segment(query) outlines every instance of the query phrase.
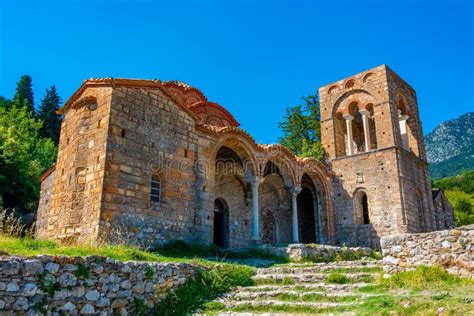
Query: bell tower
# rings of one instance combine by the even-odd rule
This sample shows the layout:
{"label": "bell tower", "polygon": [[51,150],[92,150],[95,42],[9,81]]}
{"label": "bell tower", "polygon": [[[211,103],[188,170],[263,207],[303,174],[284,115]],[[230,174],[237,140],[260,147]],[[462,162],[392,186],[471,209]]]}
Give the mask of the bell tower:
{"label": "bell tower", "polygon": [[337,176],[333,183],[336,215],[336,230],[340,231],[338,243],[377,246],[381,236],[398,233],[430,231],[436,229],[433,203],[431,197],[431,187],[428,174],[425,147],[415,91],[402,79],[386,65],[382,65],[320,88],[319,92],[321,104],[321,125],[322,143],[333,170]]}

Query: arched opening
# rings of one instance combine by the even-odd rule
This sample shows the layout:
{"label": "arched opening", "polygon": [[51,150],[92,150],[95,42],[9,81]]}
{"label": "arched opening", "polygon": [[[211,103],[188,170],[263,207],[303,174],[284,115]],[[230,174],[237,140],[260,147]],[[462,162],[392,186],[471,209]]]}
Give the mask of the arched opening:
{"label": "arched opening", "polygon": [[315,243],[316,241],[315,227],[314,206],[314,202],[312,194],[310,188],[304,187],[298,195],[297,199],[298,209],[298,220],[300,232],[300,241],[303,243]]}
{"label": "arched opening", "polygon": [[360,225],[366,225],[370,224],[370,216],[368,198],[366,192],[362,190],[361,190],[356,193],[355,197],[356,215],[356,222]]}
{"label": "arched opening", "polygon": [[358,153],[365,152],[365,139],[363,121],[362,116],[359,110],[357,102],[352,102],[349,106],[349,114],[353,117],[352,124],[352,133],[354,153]]}
{"label": "arched opening", "polygon": [[297,197],[297,205],[300,241],[303,243],[315,243],[321,241],[320,234],[321,223],[319,223],[320,219],[320,214],[315,214],[315,206],[319,205],[317,198],[317,192],[313,181],[309,175],[305,173],[302,178],[301,183],[302,190]]}
{"label": "arched opening", "polygon": [[[263,243],[290,243],[292,239],[291,212],[291,196],[287,189],[289,185],[288,179],[284,180],[287,175],[282,174],[282,170],[272,161],[268,161],[265,166],[264,171],[264,180],[259,187],[259,199],[262,239]],[[285,165],[278,164],[283,168],[286,168]]]}
{"label": "arched opening", "polygon": [[[246,176],[252,174],[253,166],[249,163],[250,159],[242,144],[234,140],[220,147],[216,154],[214,170],[214,184],[210,192],[214,198],[221,198],[225,203],[227,211],[221,219],[221,214],[215,214],[215,228],[220,227],[220,223],[224,220],[225,233],[227,234],[225,247],[236,248],[248,246],[251,239],[251,225],[252,221],[251,212],[251,191],[250,186],[246,180]],[[214,230],[215,235],[220,231]],[[231,222],[231,230],[229,227]],[[214,240],[219,242],[219,239]]]}
{"label": "arched opening", "polygon": [[369,104],[365,106],[368,112],[369,112],[368,117],[368,131],[370,144],[370,148],[371,150],[379,148],[378,147],[376,128],[374,113],[373,104]]}
{"label": "arched opening", "polygon": [[214,225],[213,238],[214,244],[222,248],[227,248],[229,245],[229,213],[227,203],[222,199],[220,198],[215,200],[214,205]]}

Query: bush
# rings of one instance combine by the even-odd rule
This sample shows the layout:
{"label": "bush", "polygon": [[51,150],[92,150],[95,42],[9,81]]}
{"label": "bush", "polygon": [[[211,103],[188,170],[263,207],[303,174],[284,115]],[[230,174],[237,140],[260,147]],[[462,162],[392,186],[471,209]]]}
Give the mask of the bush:
{"label": "bush", "polygon": [[331,273],[325,278],[326,283],[345,284],[349,283],[350,281],[346,276],[340,273]]}
{"label": "bush", "polygon": [[220,294],[228,291],[232,288],[238,286],[248,286],[253,284],[251,277],[254,271],[249,267],[227,264],[220,264],[207,267],[207,269],[197,274],[194,278],[190,279],[184,284],[178,287],[174,293],[169,293],[160,303],[155,306],[155,314],[160,316],[177,315],[187,315],[191,312],[204,307],[205,303],[215,298]]}
{"label": "bush", "polygon": [[396,273],[389,278],[381,281],[388,287],[394,289],[398,289],[400,288],[412,290],[422,290],[434,286],[440,287],[448,285],[454,285],[469,281],[447,273],[443,268],[435,266],[421,266],[412,271],[407,271]]}

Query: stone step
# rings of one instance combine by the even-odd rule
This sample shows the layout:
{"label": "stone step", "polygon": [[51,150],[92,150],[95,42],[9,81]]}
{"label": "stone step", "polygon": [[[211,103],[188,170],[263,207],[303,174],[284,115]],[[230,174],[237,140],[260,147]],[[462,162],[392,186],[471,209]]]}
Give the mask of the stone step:
{"label": "stone step", "polygon": [[280,306],[297,307],[320,308],[330,308],[346,306],[351,306],[356,305],[361,303],[357,302],[309,302],[293,301],[269,300],[261,301],[251,300],[233,301],[217,300],[223,303],[229,309],[236,308],[244,306],[248,306],[251,308],[266,307],[270,309],[273,306],[277,307]]}
{"label": "stone step", "polygon": [[257,269],[256,273],[257,275],[276,274],[294,274],[317,273],[325,273],[338,272],[342,273],[353,272],[375,272],[382,271],[382,266],[376,265],[356,265],[358,266],[344,267],[322,266],[293,267],[278,267],[262,269]]}
{"label": "stone step", "polygon": [[356,260],[352,261],[343,261],[327,262],[329,263],[323,262],[316,263],[314,262],[293,262],[281,264],[275,264],[269,268],[282,267],[318,267],[341,268],[348,268],[356,266],[383,266],[382,260]]}
{"label": "stone step", "polygon": [[239,287],[234,290],[237,292],[263,292],[279,290],[283,290],[296,291],[301,293],[314,291],[327,292],[337,292],[344,291],[348,292],[358,290],[356,289],[369,285],[366,283],[359,283],[337,284],[330,284],[319,282],[317,283],[309,284],[287,285],[260,285],[244,287]]}
{"label": "stone step", "polygon": [[[294,283],[311,283],[325,281],[329,274],[322,273],[311,273],[289,274],[281,273],[283,274],[257,274],[252,277],[253,280],[260,284],[267,282],[270,283],[280,283],[284,284],[293,282]],[[350,282],[354,282],[359,281],[367,283],[366,279],[370,278],[375,279],[378,274],[374,273],[341,273],[348,278]]]}
{"label": "stone step", "polygon": [[251,292],[253,291],[238,291],[226,294],[221,299],[238,301],[247,300],[262,300],[277,299],[287,301],[287,299],[282,299],[281,296],[297,297],[298,300],[312,302],[336,302],[340,300],[344,300],[346,298],[349,300],[354,297],[354,301],[366,298],[366,297],[379,296],[379,294],[360,293],[347,291],[334,291],[330,292],[318,291],[309,291],[303,292],[295,290],[277,288],[273,290],[267,291]]}

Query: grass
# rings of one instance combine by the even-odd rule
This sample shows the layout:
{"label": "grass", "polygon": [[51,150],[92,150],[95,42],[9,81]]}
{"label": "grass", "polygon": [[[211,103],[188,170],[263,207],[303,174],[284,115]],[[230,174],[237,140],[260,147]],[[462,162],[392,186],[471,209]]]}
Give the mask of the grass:
{"label": "grass", "polygon": [[350,279],[344,275],[340,273],[336,272],[333,272],[326,277],[325,281],[326,283],[341,284],[345,284],[350,283]]}

